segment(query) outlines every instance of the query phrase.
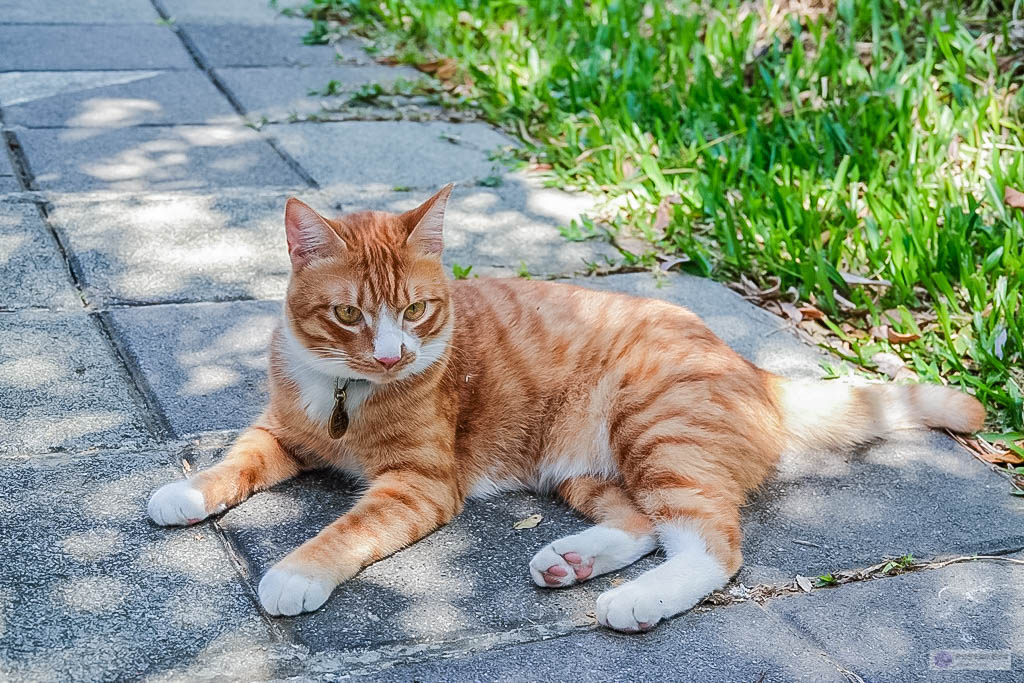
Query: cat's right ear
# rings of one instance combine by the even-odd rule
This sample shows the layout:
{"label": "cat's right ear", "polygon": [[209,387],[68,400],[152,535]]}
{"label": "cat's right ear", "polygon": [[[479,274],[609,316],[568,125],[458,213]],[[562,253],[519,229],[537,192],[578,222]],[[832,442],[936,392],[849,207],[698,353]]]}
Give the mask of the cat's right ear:
{"label": "cat's right ear", "polygon": [[326,220],[310,207],[293,196],[287,200],[285,214],[285,223],[288,249],[294,271],[297,271],[315,259],[333,254],[345,248],[344,242]]}

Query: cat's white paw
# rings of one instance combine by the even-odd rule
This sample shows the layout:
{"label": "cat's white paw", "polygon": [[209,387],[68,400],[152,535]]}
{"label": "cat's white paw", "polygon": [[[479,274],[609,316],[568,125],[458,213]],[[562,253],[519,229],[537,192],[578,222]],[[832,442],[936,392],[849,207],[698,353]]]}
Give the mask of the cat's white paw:
{"label": "cat's white paw", "polygon": [[530,574],[536,584],[542,587],[565,587],[631,564],[655,548],[654,536],[637,536],[616,528],[596,525],[580,533],[558,539],[539,551],[532,559],[529,565]]}
{"label": "cat's white paw", "polygon": [[598,597],[596,605],[596,616],[599,623],[614,630],[629,633],[650,630],[665,617],[673,615],[670,611],[667,613],[663,592],[649,582],[639,580],[635,580],[605,592]]}
{"label": "cat's white paw", "polygon": [[296,568],[283,567],[279,564],[274,566],[263,576],[258,588],[259,599],[264,609],[272,616],[292,616],[305,612],[313,611],[323,605],[329,597],[335,585],[332,581],[313,576]]}
{"label": "cat's white paw", "polygon": [[193,486],[189,480],[180,480],[165,485],[155,491],[150,497],[147,508],[150,518],[157,524],[163,526],[182,526],[196,523],[204,519],[208,516],[202,492]]}

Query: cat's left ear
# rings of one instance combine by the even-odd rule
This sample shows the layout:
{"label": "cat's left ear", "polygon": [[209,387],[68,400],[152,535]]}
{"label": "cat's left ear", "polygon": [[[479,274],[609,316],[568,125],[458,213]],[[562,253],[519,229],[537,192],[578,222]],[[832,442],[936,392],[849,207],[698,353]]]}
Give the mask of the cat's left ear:
{"label": "cat's left ear", "polygon": [[440,255],[443,248],[443,224],[446,205],[454,184],[450,183],[417,208],[402,214],[402,219],[410,230],[407,240],[408,245],[415,248],[425,255]]}

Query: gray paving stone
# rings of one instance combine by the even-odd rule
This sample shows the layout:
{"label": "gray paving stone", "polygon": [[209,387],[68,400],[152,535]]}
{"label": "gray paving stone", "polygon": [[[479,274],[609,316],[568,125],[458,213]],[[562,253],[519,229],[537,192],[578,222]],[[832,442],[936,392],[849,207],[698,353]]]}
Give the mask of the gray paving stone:
{"label": "gray paving stone", "polygon": [[63,456],[7,462],[0,472],[0,510],[4,519],[0,542],[0,619],[3,629],[3,645],[0,649],[0,679],[28,681],[74,680],[81,681],[144,679],[169,674],[181,680],[223,662],[225,652],[245,651],[246,657],[234,667],[236,676],[273,677],[275,664],[258,647],[269,648],[271,635],[213,530],[208,525],[177,533],[155,527],[145,515],[145,502],[152,488],[182,475],[174,452],[162,449],[151,453],[105,452],[76,457]]}
{"label": "gray paving stone", "polygon": [[227,24],[277,24],[300,23],[308,28],[310,22],[301,16],[297,17],[283,15],[280,10],[300,5],[300,2],[278,2],[279,9],[272,8],[267,0],[218,0],[214,2],[207,0],[159,0],[160,3],[177,22],[188,23]]}
{"label": "gray paving stone", "polygon": [[7,23],[115,24],[128,23],[153,24],[160,17],[149,0],[49,0],[44,8],[34,3],[23,0],[0,0],[0,21]]}
{"label": "gray paving stone", "polygon": [[348,40],[332,45],[306,45],[301,41],[311,27],[308,21],[263,25],[183,23],[178,24],[202,54],[207,63],[214,67],[332,66],[342,61],[367,64],[372,61],[358,43]]}
{"label": "gray paving stone", "polygon": [[71,282],[67,268],[60,254],[57,244],[43,223],[36,206],[26,203],[5,202],[0,204],[0,307],[7,310],[32,307],[44,307],[56,309],[79,309],[82,303]]}
{"label": "gray paving stone", "polygon": [[585,632],[554,639],[480,652],[462,658],[429,660],[409,665],[399,665],[373,675],[375,681],[487,681],[491,682],[579,680],[584,681],[632,682],[640,680],[689,681],[816,681],[848,682],[815,646],[790,633],[752,603],[705,613],[689,614],[640,637],[618,635],[602,631]]}
{"label": "gray paving stone", "polygon": [[[74,197],[54,197],[50,218],[63,237],[81,273],[88,300],[109,303],[168,302],[283,297],[290,268],[284,239],[283,208],[288,193],[268,192],[255,196],[225,192],[105,198],[101,201],[82,201]],[[462,187],[455,191],[447,217],[445,263],[474,267],[473,273],[514,275],[523,263],[532,274],[564,273],[585,269],[585,261],[599,261],[613,251],[606,243],[566,243],[555,227],[567,223],[580,209],[578,198],[546,190]],[[329,192],[297,194],[327,215],[369,209],[400,211],[411,209],[428,196],[427,191],[354,197]],[[345,196],[344,203],[330,199]]]}
{"label": "gray paving stone", "polygon": [[141,370],[175,432],[181,434],[244,427],[261,411],[266,399],[266,349],[270,333],[280,314],[281,304],[277,302],[247,302],[157,306],[117,309],[110,312],[110,318],[131,359]]}
{"label": "gray paving stone", "polygon": [[206,194],[184,193],[124,197],[84,202],[71,197],[54,199],[49,218],[64,238],[83,278],[83,287],[88,300],[105,304],[119,304],[283,297],[290,268],[284,231],[283,209],[288,193],[268,192],[254,196],[219,193]]}
{"label": "gray paving stone", "polygon": [[152,439],[140,406],[105,339],[93,320],[83,313],[22,312],[0,314],[0,454],[74,451],[105,446],[129,446],[149,443]]}
{"label": "gray paving stone", "polygon": [[[311,115],[345,103],[355,90],[365,85],[374,84],[389,85],[401,78],[414,82],[422,74],[406,67],[336,65],[330,66],[297,68],[279,67],[224,68],[215,70],[217,74],[242,105],[251,119],[261,120],[284,121],[294,115]],[[340,95],[332,96],[310,95],[310,91],[322,91],[332,80],[337,82]]]}
{"label": "gray paving stone", "polygon": [[268,126],[270,132],[292,156],[322,185],[335,185],[348,188],[350,192],[382,192],[397,186],[432,188],[454,181],[471,182],[503,172],[503,166],[488,159],[488,151],[510,143],[509,139],[484,123],[455,124],[442,122],[347,121],[349,122],[284,124]]}
{"label": "gray paving stone", "polygon": [[923,559],[959,554],[1000,552],[1024,547],[1024,500],[1009,495],[1008,484],[972,458],[970,454],[943,433],[920,430],[903,432],[859,453],[838,453],[787,455],[777,477],[756,494],[745,510],[744,531],[745,564],[738,579],[749,586],[760,582],[791,581],[795,575],[816,576],[838,570],[870,566],[886,558],[910,554]]}
{"label": "gray paving stone", "polygon": [[0,193],[12,192],[16,192],[21,189],[13,168],[7,154],[4,150],[0,150]]}
{"label": "gray paving stone", "polygon": [[[0,176],[7,176],[14,175],[14,170],[5,149],[4,153],[0,153]],[[0,104],[2,104],[2,99],[0,99]]]}
{"label": "gray paving stone", "polygon": [[251,186],[303,186],[302,180],[256,132],[244,126],[210,126],[139,127],[123,129],[80,128],[76,129],[27,129],[17,132],[39,187],[43,190],[174,190],[210,187]]}
{"label": "gray paving stone", "polygon": [[[1024,643],[1019,636],[1024,625],[1024,594],[1020,590],[1022,567],[988,562],[975,562],[813,592],[809,595],[771,601],[767,607],[826,650],[835,660],[866,681],[954,681],[977,682],[1020,681],[1024,676]],[[1011,670],[932,670],[931,655],[945,650],[955,656],[957,650],[979,650],[1011,656]]]}
{"label": "gray paving stone", "polygon": [[142,124],[193,124],[238,122],[237,113],[201,71],[62,71],[58,72],[16,72],[0,73],[0,102],[4,107],[4,116],[8,124],[35,127],[119,128]]}
{"label": "gray paving stone", "polygon": [[[5,71],[57,70],[146,69],[172,68],[187,69],[194,68],[194,63],[171,28],[152,24],[110,25],[0,24],[0,64]],[[74,46],[74,49],[52,49],[56,45]]]}

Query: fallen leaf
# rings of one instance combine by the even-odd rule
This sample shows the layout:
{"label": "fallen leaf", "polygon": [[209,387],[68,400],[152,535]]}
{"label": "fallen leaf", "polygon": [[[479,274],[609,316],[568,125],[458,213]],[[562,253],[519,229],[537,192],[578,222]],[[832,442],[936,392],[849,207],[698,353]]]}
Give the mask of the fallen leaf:
{"label": "fallen leaf", "polygon": [[795,323],[799,323],[803,320],[803,316],[799,309],[795,305],[785,301],[779,301],[778,304],[784,313]]}
{"label": "fallen leaf", "polygon": [[804,319],[815,320],[823,319],[826,315],[824,313],[815,307],[810,305],[804,305],[798,309]]}
{"label": "fallen leaf", "polygon": [[869,330],[869,334],[872,338],[884,341],[887,341],[889,337],[889,329],[887,325],[882,325],[878,326],[872,326]]}
{"label": "fallen leaf", "polygon": [[625,251],[633,255],[638,257],[643,255],[650,249],[650,245],[644,240],[634,236],[617,236],[614,241],[620,250]]}
{"label": "fallen leaf", "polygon": [[993,452],[982,451],[978,450],[979,457],[987,462],[994,464],[1001,464],[1018,465],[1024,463],[1024,458],[1009,450]]}
{"label": "fallen leaf", "polygon": [[182,461],[183,469],[186,474],[190,472],[192,468],[191,469],[191,465],[188,460],[183,458]]}
{"label": "fallen leaf", "polygon": [[871,358],[872,362],[876,364],[876,369],[891,378],[896,380],[917,378],[917,374],[907,366],[900,357],[892,353],[881,352],[874,354]]}
{"label": "fallen leaf", "polygon": [[892,286],[892,282],[884,279],[872,279],[846,272],[840,272],[840,275],[847,284],[863,285]]}
{"label": "fallen leaf", "polygon": [[425,62],[415,65],[415,68],[422,72],[435,75],[439,80],[446,81],[451,80],[457,72],[457,64],[455,60],[451,58],[445,58],[443,59]]}
{"label": "fallen leaf", "polygon": [[1011,208],[1024,209],[1024,193],[1008,185],[1004,187],[1004,203]]}
{"label": "fallen leaf", "polygon": [[806,592],[811,592],[812,588],[812,583],[810,579],[801,575],[797,575],[795,580],[800,589]]}
{"label": "fallen leaf", "polygon": [[920,338],[920,335],[915,333],[900,333],[889,327],[887,337],[889,342],[893,344],[905,344],[916,340]]}
{"label": "fallen leaf", "polygon": [[659,231],[663,231],[671,223],[672,213],[671,206],[681,202],[680,196],[676,194],[664,196],[660,201],[656,211],[655,220],[653,226],[654,230]]}
{"label": "fallen leaf", "polygon": [[534,514],[517,522],[512,527],[517,530],[521,530],[533,528],[539,525],[544,517],[540,514]]}
{"label": "fallen leaf", "polygon": [[691,261],[690,257],[686,255],[683,255],[678,257],[670,258],[661,263],[659,267],[662,272],[667,272],[677,265]]}

